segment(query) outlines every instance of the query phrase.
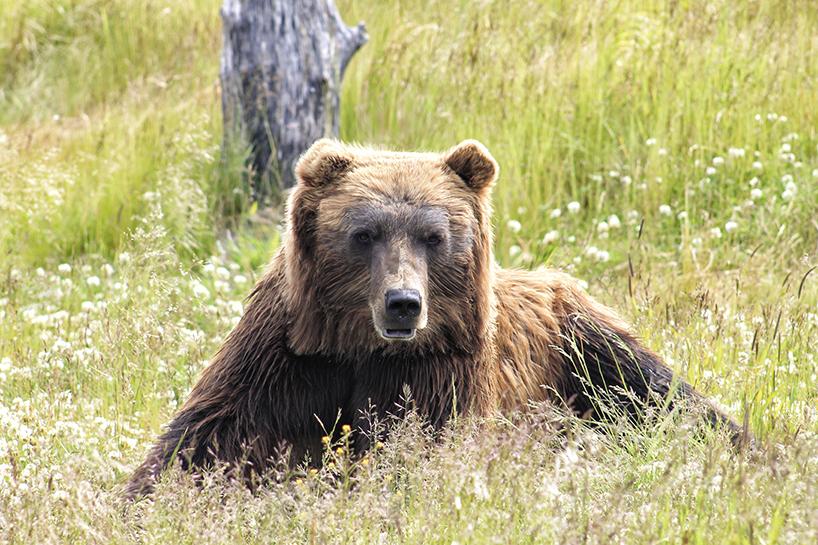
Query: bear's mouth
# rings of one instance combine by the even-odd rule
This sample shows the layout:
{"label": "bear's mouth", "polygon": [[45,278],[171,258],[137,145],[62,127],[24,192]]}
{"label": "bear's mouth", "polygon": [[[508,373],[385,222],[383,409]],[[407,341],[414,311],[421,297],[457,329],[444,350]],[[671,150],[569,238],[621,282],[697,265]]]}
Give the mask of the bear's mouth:
{"label": "bear's mouth", "polygon": [[383,337],[388,340],[410,340],[414,338],[416,333],[416,329],[394,329],[384,328],[381,333]]}

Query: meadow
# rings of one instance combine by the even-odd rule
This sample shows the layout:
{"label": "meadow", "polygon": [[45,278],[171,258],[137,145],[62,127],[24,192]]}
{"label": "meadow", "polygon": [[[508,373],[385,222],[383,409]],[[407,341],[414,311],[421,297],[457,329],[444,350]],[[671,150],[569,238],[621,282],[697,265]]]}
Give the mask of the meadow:
{"label": "meadow", "polygon": [[256,493],[221,481],[200,490],[183,475],[170,473],[151,500],[123,506],[118,490],[242,312],[242,302],[280,241],[278,217],[248,202],[241,155],[223,156],[218,70],[221,35],[218,0],[5,0],[0,7],[0,543],[817,543],[818,539],[818,20],[818,7],[812,1],[568,1],[337,0],[347,24],[365,20],[371,40],[353,59],[344,79],[341,138],[399,149],[442,150],[467,137],[485,142],[502,167],[495,202],[496,260],[507,267],[558,267],[583,279],[592,294],[623,312],[641,338],[687,380],[752,430],[764,447],[757,453],[735,453],[721,432],[699,433],[684,414],[656,415],[642,428],[620,421],[597,430],[548,406],[487,424],[460,418],[435,439],[413,418],[363,460],[350,460],[344,440],[327,448],[324,469],[287,478]]}

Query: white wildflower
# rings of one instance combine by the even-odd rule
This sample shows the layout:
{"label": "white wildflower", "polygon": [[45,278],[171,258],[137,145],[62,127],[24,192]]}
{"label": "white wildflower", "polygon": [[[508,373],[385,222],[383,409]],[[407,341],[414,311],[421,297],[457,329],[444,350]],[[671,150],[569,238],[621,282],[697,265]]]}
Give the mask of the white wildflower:
{"label": "white wildflower", "polygon": [[520,246],[518,245],[511,245],[509,249],[509,254],[511,257],[515,257],[521,254],[522,250]]}
{"label": "white wildflower", "polygon": [[216,273],[218,277],[224,280],[228,279],[232,276],[231,275],[230,271],[226,268],[222,266],[220,266],[216,269]]}
{"label": "white wildflower", "polygon": [[752,164],[752,168],[756,170],[763,170],[763,166],[762,162],[758,161],[754,161]]}
{"label": "white wildflower", "polygon": [[507,223],[507,228],[513,233],[518,233],[521,231],[522,227],[521,223],[518,221],[513,219],[509,219]]}
{"label": "white wildflower", "polygon": [[551,230],[546,233],[543,238],[543,243],[548,244],[555,242],[559,239],[559,232],[556,230]]}
{"label": "white wildflower", "polygon": [[233,277],[233,279],[234,283],[238,285],[242,285],[246,283],[247,279],[244,275],[238,274]]}
{"label": "white wildflower", "polygon": [[472,477],[473,479],[473,483],[474,495],[478,498],[482,500],[488,500],[490,496],[489,490],[484,478],[482,474],[478,473],[473,473]]}
{"label": "white wildflower", "polygon": [[716,168],[712,166],[708,166],[705,171],[708,176],[711,176],[716,174],[717,173],[717,169]]}
{"label": "white wildflower", "polygon": [[613,229],[617,229],[621,227],[621,222],[620,220],[616,214],[611,214],[608,218],[607,222],[610,228]]}
{"label": "white wildflower", "polygon": [[666,216],[670,216],[672,213],[672,209],[669,205],[665,204],[661,204],[659,208],[659,213],[662,215]]}
{"label": "white wildflower", "polygon": [[712,159],[712,164],[715,166],[720,166],[724,164],[725,162],[724,158],[720,156],[717,156]]}
{"label": "white wildflower", "polygon": [[746,149],[739,147],[730,147],[728,150],[728,155],[732,157],[737,158],[744,157],[746,153]]}
{"label": "white wildflower", "polygon": [[560,461],[564,463],[566,467],[570,468],[575,465],[579,462],[579,457],[576,450],[572,447],[568,446],[559,456]]}
{"label": "white wildflower", "polygon": [[738,223],[732,220],[728,221],[725,225],[725,231],[728,233],[734,232],[738,227]]}
{"label": "white wildflower", "polygon": [[99,277],[97,276],[91,276],[86,279],[87,286],[88,285],[92,287],[96,287],[100,286],[101,282]]}
{"label": "white wildflower", "polygon": [[756,200],[760,199],[763,195],[763,193],[761,189],[757,188],[753,188],[750,193],[751,197],[751,199]]}
{"label": "white wildflower", "polygon": [[207,287],[198,280],[193,280],[191,283],[191,288],[194,295],[200,298],[205,299],[210,297],[210,293]]}
{"label": "white wildflower", "polygon": [[575,201],[574,201],[567,203],[567,208],[570,214],[575,214],[579,211],[581,207],[579,202]]}
{"label": "white wildflower", "polygon": [[562,210],[560,208],[556,208],[550,211],[550,218],[555,219],[559,218],[562,214]]}
{"label": "white wildflower", "polygon": [[721,238],[722,236],[722,232],[720,228],[719,227],[715,227],[711,229],[710,228],[710,233],[711,237],[716,238]]}
{"label": "white wildflower", "polygon": [[549,479],[546,482],[544,478],[543,489],[544,493],[548,496],[553,499],[557,499],[562,495],[557,484],[553,480]]}
{"label": "white wildflower", "polygon": [[68,274],[70,273],[72,269],[70,265],[66,263],[63,263],[58,266],[58,271],[63,274]]}
{"label": "white wildflower", "polygon": [[645,145],[650,147],[655,145],[657,141],[656,138],[649,138],[645,141]]}
{"label": "white wildflower", "polygon": [[632,179],[631,176],[626,175],[621,178],[621,183],[626,186],[630,185],[632,183]]}
{"label": "white wildflower", "polygon": [[606,221],[602,221],[598,223],[597,227],[597,231],[600,233],[607,233],[609,229],[609,225]]}
{"label": "white wildflower", "polygon": [[668,154],[668,150],[666,148],[662,147],[660,148],[659,148],[657,152],[659,156],[665,156]]}
{"label": "white wildflower", "polygon": [[225,281],[220,279],[216,279],[214,282],[214,289],[218,292],[225,292],[230,290],[230,285]]}

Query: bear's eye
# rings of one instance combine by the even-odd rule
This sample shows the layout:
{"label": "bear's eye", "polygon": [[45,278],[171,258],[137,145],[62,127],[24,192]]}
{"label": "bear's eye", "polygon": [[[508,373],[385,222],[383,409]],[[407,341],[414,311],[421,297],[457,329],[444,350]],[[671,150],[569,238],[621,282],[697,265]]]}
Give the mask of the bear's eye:
{"label": "bear's eye", "polygon": [[426,236],[425,241],[427,245],[432,247],[437,246],[441,243],[443,239],[442,235],[437,233],[433,233]]}
{"label": "bear's eye", "polygon": [[373,240],[373,236],[369,232],[363,231],[359,231],[354,234],[353,237],[356,242],[363,245],[367,245],[371,244]]}

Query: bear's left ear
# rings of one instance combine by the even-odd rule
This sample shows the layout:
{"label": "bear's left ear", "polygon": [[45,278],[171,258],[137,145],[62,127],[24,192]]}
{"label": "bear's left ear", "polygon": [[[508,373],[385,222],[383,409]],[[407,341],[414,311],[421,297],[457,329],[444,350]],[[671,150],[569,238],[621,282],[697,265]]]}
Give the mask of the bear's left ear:
{"label": "bear's left ear", "polygon": [[333,181],[352,166],[353,156],[343,144],[335,140],[327,138],[322,138],[313,143],[311,147],[300,157],[295,167],[295,172],[297,180],[306,187],[315,188],[322,187]]}
{"label": "bear's left ear", "polygon": [[497,178],[499,171],[499,166],[485,146],[476,140],[465,140],[454,147],[444,154],[444,162],[450,168],[462,179],[469,188],[478,191],[491,186]]}

